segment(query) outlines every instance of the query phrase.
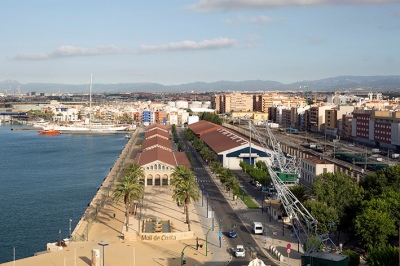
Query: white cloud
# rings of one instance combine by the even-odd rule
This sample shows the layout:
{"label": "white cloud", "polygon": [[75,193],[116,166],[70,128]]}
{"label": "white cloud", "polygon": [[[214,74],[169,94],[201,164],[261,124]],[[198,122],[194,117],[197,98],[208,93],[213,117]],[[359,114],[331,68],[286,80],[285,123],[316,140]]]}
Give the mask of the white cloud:
{"label": "white cloud", "polygon": [[293,6],[307,6],[330,5],[351,5],[374,4],[378,4],[397,3],[399,0],[200,0],[195,4],[191,5],[189,8],[194,10],[206,12],[210,11],[223,10],[230,10],[253,9],[264,9],[280,7]]}
{"label": "white cloud", "polygon": [[191,41],[187,40],[175,43],[164,44],[160,45],[141,45],[137,53],[167,52],[168,51],[182,51],[195,50],[218,49],[225,48],[233,46],[237,41],[234,39],[224,38],[220,37],[222,38],[218,38],[210,40],[204,40],[199,42]]}
{"label": "white cloud", "polygon": [[229,25],[233,25],[245,23],[257,24],[258,25],[265,24],[269,24],[278,21],[278,20],[273,19],[270,17],[263,15],[259,15],[261,16],[252,17],[248,18],[240,16],[236,18],[232,19],[233,18],[228,19],[224,19],[222,22]]}
{"label": "white cloud", "polygon": [[17,60],[47,60],[63,58],[71,57],[86,56],[111,55],[109,54],[119,54],[124,52],[124,50],[120,48],[113,46],[100,46],[92,48],[87,48],[64,45],[53,51],[36,54],[18,54],[12,57],[12,59]]}

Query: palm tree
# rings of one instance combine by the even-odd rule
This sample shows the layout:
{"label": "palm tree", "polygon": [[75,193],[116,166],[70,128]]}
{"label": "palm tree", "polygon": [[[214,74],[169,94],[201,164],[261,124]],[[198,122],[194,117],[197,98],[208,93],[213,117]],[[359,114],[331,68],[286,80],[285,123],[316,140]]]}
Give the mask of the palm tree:
{"label": "palm tree", "polygon": [[197,202],[200,198],[198,187],[196,181],[196,177],[192,170],[183,165],[179,165],[181,166],[176,167],[174,171],[171,175],[172,179],[171,180],[171,184],[174,188],[174,193],[172,197],[173,201],[184,202],[184,210],[186,214],[186,222],[188,225],[188,231],[191,231],[190,223],[188,207],[192,200]]}
{"label": "palm tree", "polygon": [[143,178],[143,180],[145,176],[143,168],[139,165],[135,163],[134,163],[130,165],[126,168],[127,173],[128,172],[134,173],[140,177],[138,178]]}
{"label": "palm tree", "polygon": [[144,178],[143,169],[137,167],[136,171],[126,173],[117,186],[115,191],[113,193],[113,200],[117,203],[123,198],[126,209],[126,231],[128,231],[129,221],[129,208],[135,200],[140,202],[142,198],[144,191],[144,185],[142,177]]}

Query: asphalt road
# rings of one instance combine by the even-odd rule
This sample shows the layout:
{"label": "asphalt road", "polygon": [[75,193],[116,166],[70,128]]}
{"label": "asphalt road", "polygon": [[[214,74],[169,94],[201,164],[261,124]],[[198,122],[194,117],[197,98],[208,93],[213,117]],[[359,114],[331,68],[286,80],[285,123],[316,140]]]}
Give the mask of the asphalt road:
{"label": "asphalt road", "polygon": [[[188,150],[192,154],[193,162],[193,170],[198,180],[199,186],[202,191],[202,202],[204,206],[208,206],[209,215],[211,215],[213,209],[214,211],[214,224],[215,230],[219,230],[221,227],[221,233],[225,238],[225,242],[230,249],[226,252],[231,252],[233,259],[228,265],[233,266],[237,266],[248,265],[250,256],[249,252],[246,252],[246,257],[235,258],[234,253],[234,248],[238,245],[244,245],[245,249],[264,250],[256,241],[253,237],[248,226],[244,223],[242,221],[237,214],[232,208],[213,180],[212,178],[205,168],[203,161],[193,147],[188,143],[184,142]],[[262,260],[268,265],[275,265],[269,258],[265,256],[263,252],[257,252],[257,257]],[[237,238],[229,238],[228,234],[230,229],[236,225]],[[246,187],[248,186],[246,181],[241,184]],[[251,193],[256,193],[255,191],[251,191]]]}

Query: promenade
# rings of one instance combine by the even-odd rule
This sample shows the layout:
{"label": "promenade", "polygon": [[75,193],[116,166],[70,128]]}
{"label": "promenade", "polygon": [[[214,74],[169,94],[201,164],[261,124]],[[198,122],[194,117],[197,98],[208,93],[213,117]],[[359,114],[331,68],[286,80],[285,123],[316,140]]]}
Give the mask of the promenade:
{"label": "promenade", "polygon": [[[138,239],[131,241],[125,240],[120,232],[125,232],[125,207],[122,202],[116,203],[112,201],[111,195],[114,188],[116,178],[123,174],[123,167],[131,164],[140,148],[141,138],[135,135],[129,142],[108,175],[100,189],[75,229],[73,234],[79,241],[67,243],[66,247],[59,251],[44,252],[39,255],[19,260],[1,264],[7,266],[28,266],[37,265],[44,266],[91,265],[92,249],[99,249],[101,265],[113,266],[128,265],[138,266],[145,265],[155,265],[176,266],[181,265],[182,250],[187,265],[224,266],[231,260],[232,247],[228,246],[224,235],[221,249],[219,246],[218,227],[210,231],[211,219],[206,217],[206,208],[201,206],[201,202],[194,203],[189,205],[191,228],[195,235],[193,239],[170,241],[142,241]],[[263,252],[273,260],[276,264],[296,266],[300,265],[300,256],[296,250],[296,239],[287,232],[283,237],[281,224],[269,220],[268,216],[260,210],[249,210],[241,199],[234,201],[229,197],[227,192],[223,192],[244,223],[250,228],[250,224],[254,221],[261,221],[271,233],[271,237],[265,241],[265,237],[260,235],[254,236],[262,248],[256,252]],[[141,211],[141,219],[158,218],[171,220],[175,231],[187,231],[188,226],[185,222],[186,214],[183,213],[183,208],[172,201],[172,191],[170,187],[145,187],[144,205]],[[283,262],[279,262],[273,259],[267,249],[270,244],[277,245],[280,252],[286,256]],[[130,218],[129,231],[135,236],[139,226],[138,219],[139,215],[139,209],[135,216]],[[292,252],[288,260],[286,250],[286,243],[292,243]],[[203,247],[196,250],[196,236]],[[224,191],[218,181],[221,191]],[[278,233],[272,237],[272,232]]]}

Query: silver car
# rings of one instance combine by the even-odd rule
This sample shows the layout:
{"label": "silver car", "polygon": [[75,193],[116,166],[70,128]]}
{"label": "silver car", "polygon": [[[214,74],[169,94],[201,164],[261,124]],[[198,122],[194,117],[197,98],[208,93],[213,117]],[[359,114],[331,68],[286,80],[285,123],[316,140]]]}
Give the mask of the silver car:
{"label": "silver car", "polygon": [[235,251],[235,256],[238,257],[245,257],[245,250],[243,245],[237,245]]}

